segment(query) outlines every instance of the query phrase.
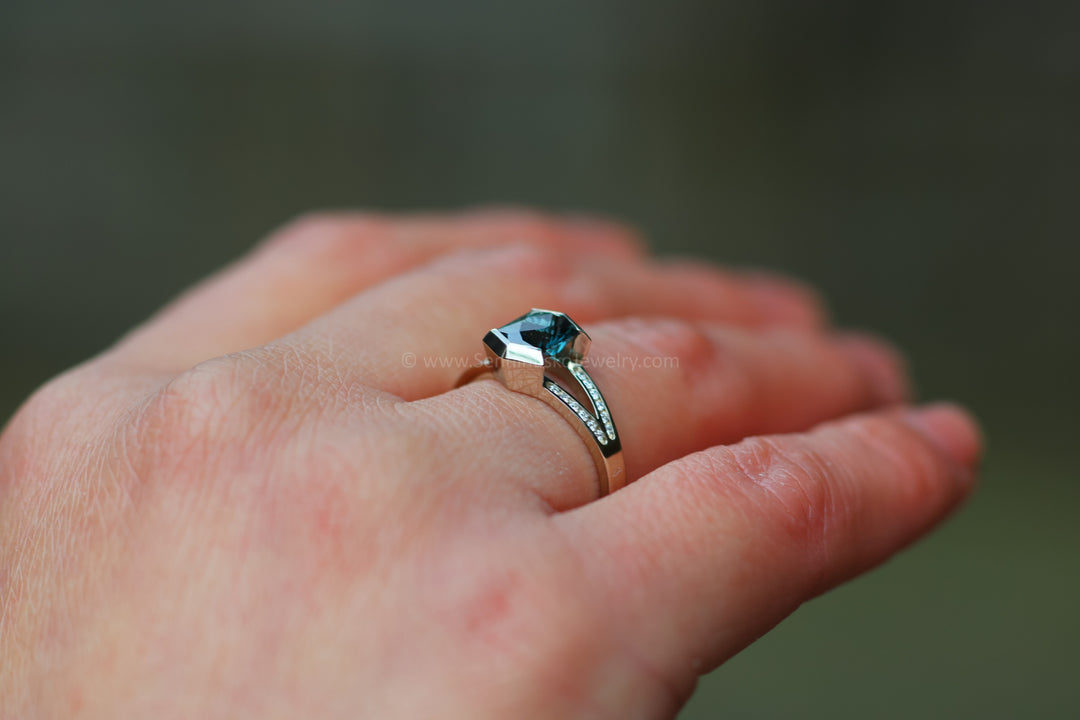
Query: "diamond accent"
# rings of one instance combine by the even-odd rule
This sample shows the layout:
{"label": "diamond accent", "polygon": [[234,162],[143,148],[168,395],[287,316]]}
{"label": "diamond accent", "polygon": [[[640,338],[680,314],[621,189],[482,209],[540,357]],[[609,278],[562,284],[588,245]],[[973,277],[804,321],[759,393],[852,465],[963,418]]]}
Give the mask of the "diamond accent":
{"label": "diamond accent", "polygon": [[607,424],[609,420],[605,422],[605,427],[602,428],[596,417],[586,409],[572,396],[557,384],[550,380],[544,379],[544,387],[553,394],[575,413],[582,423],[586,425],[598,443],[602,445],[606,445],[615,438],[613,431],[608,429]]}
{"label": "diamond accent", "polygon": [[598,416],[599,421],[603,423],[603,429],[605,437],[611,440],[616,440],[617,433],[605,402],[597,387],[584,368],[577,364],[572,364],[570,369],[575,378],[579,381],[590,397],[595,410]]}
{"label": "diamond accent", "polygon": [[569,371],[582,386],[590,399],[594,412],[590,412],[573,396],[552,380],[544,378],[544,387],[559,399],[583,422],[593,435],[598,443],[604,446],[617,439],[617,432],[606,404],[596,385],[582,366],[575,364],[568,364]]}

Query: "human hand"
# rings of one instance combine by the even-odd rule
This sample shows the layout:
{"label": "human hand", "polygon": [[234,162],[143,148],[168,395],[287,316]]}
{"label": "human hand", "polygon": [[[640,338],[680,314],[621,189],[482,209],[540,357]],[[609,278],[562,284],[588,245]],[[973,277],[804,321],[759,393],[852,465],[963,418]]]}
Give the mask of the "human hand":
{"label": "human hand", "polygon": [[[354,718],[668,718],[678,712],[700,676],[738,651],[810,598],[881,562],[941,520],[970,491],[980,446],[972,421],[954,406],[905,407],[905,377],[892,352],[874,339],[829,330],[811,293],[782,280],[648,259],[625,230],[613,225],[486,211],[450,217],[323,216],[293,224],[247,258],[200,286],[108,352],[45,386],[16,415],[0,439],[0,710],[2,718]],[[632,485],[598,501],[596,471],[581,438],[550,407],[486,379],[450,391],[486,332],[534,306],[565,311],[593,337],[591,370],[619,425]]]}

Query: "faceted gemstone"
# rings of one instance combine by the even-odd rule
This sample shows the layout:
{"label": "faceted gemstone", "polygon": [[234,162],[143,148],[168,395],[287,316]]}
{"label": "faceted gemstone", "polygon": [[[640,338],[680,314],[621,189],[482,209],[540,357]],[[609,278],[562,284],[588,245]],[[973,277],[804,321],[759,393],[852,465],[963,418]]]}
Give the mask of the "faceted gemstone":
{"label": "faceted gemstone", "polygon": [[542,350],[545,355],[559,357],[568,352],[569,348],[579,331],[570,319],[563,315],[539,311],[533,311],[500,328],[509,343],[525,344]]}

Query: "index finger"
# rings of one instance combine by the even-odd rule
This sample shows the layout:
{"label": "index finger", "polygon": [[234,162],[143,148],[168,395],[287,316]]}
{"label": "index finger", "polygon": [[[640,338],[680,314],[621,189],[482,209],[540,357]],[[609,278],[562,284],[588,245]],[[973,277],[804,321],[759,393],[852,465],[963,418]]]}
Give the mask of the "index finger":
{"label": "index finger", "polygon": [[678,686],[726,660],[810,598],[879,563],[927,531],[963,499],[971,488],[981,443],[974,422],[964,411],[952,406],[931,407],[854,416],[807,433],[753,438],[733,446],[715,447],[669,464],[606,499],[556,517],[582,550],[589,577],[596,577],[616,631],[630,641]]}

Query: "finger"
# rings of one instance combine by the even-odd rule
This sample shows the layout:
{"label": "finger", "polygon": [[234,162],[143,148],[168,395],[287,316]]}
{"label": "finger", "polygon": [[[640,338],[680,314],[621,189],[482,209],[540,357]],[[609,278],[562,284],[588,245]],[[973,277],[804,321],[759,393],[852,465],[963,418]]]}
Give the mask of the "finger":
{"label": "finger", "polygon": [[823,302],[816,292],[795,280],[757,271],[739,272],[728,270],[697,260],[661,260],[650,262],[626,263],[591,263],[590,272],[601,279],[613,305],[620,307],[641,307],[643,314],[666,316],[684,319],[723,322],[744,327],[761,327],[780,326],[809,329],[821,329],[828,319]]}
{"label": "finger", "polygon": [[[596,325],[586,367],[605,398],[619,431],[629,482],[666,463],[695,451],[757,434],[804,430],[822,421],[904,399],[907,393],[906,378],[896,352],[882,343],[865,336],[836,336],[786,329],[752,330],[672,320],[635,318]],[[478,446],[472,473],[502,486],[510,482],[542,497],[553,509],[564,510],[596,499],[600,486],[589,450],[569,422],[538,399],[509,391],[495,381],[477,382],[426,402],[418,411],[433,418],[452,418],[443,429],[447,444]],[[505,466],[502,459],[511,455],[525,460],[511,478],[502,477],[492,465]]]}
{"label": "finger", "polygon": [[980,446],[976,425],[964,411],[950,405],[852,417],[805,434],[753,438],[735,446],[714,448],[676,461],[604,500],[554,518],[583,551],[583,562],[611,611],[613,630],[622,634],[673,681],[684,685],[735,653],[811,597],[878,564],[938,523],[971,489]]}
{"label": "finger", "polygon": [[628,315],[674,314],[754,327],[775,324],[817,327],[820,317],[813,297],[794,286],[780,290],[776,280],[763,281],[756,276],[746,279],[732,273],[711,272],[698,267],[664,267],[635,259],[591,257],[522,246],[455,254],[397,277],[356,297],[270,349],[289,354],[318,352],[335,364],[349,382],[365,384],[410,400],[430,396],[450,389],[464,370],[479,361],[483,333],[534,307],[556,307],[583,321]]}
{"label": "finger", "polygon": [[496,246],[508,242],[611,258],[640,255],[640,245],[631,232],[613,223],[596,220],[547,218],[522,212],[486,211],[454,215],[425,215],[394,217],[366,214],[320,215],[304,218],[281,230],[249,255],[193,289],[123,341],[114,354],[125,363],[177,373],[209,358],[265,344],[303,325],[357,293],[385,279],[458,249]]}

